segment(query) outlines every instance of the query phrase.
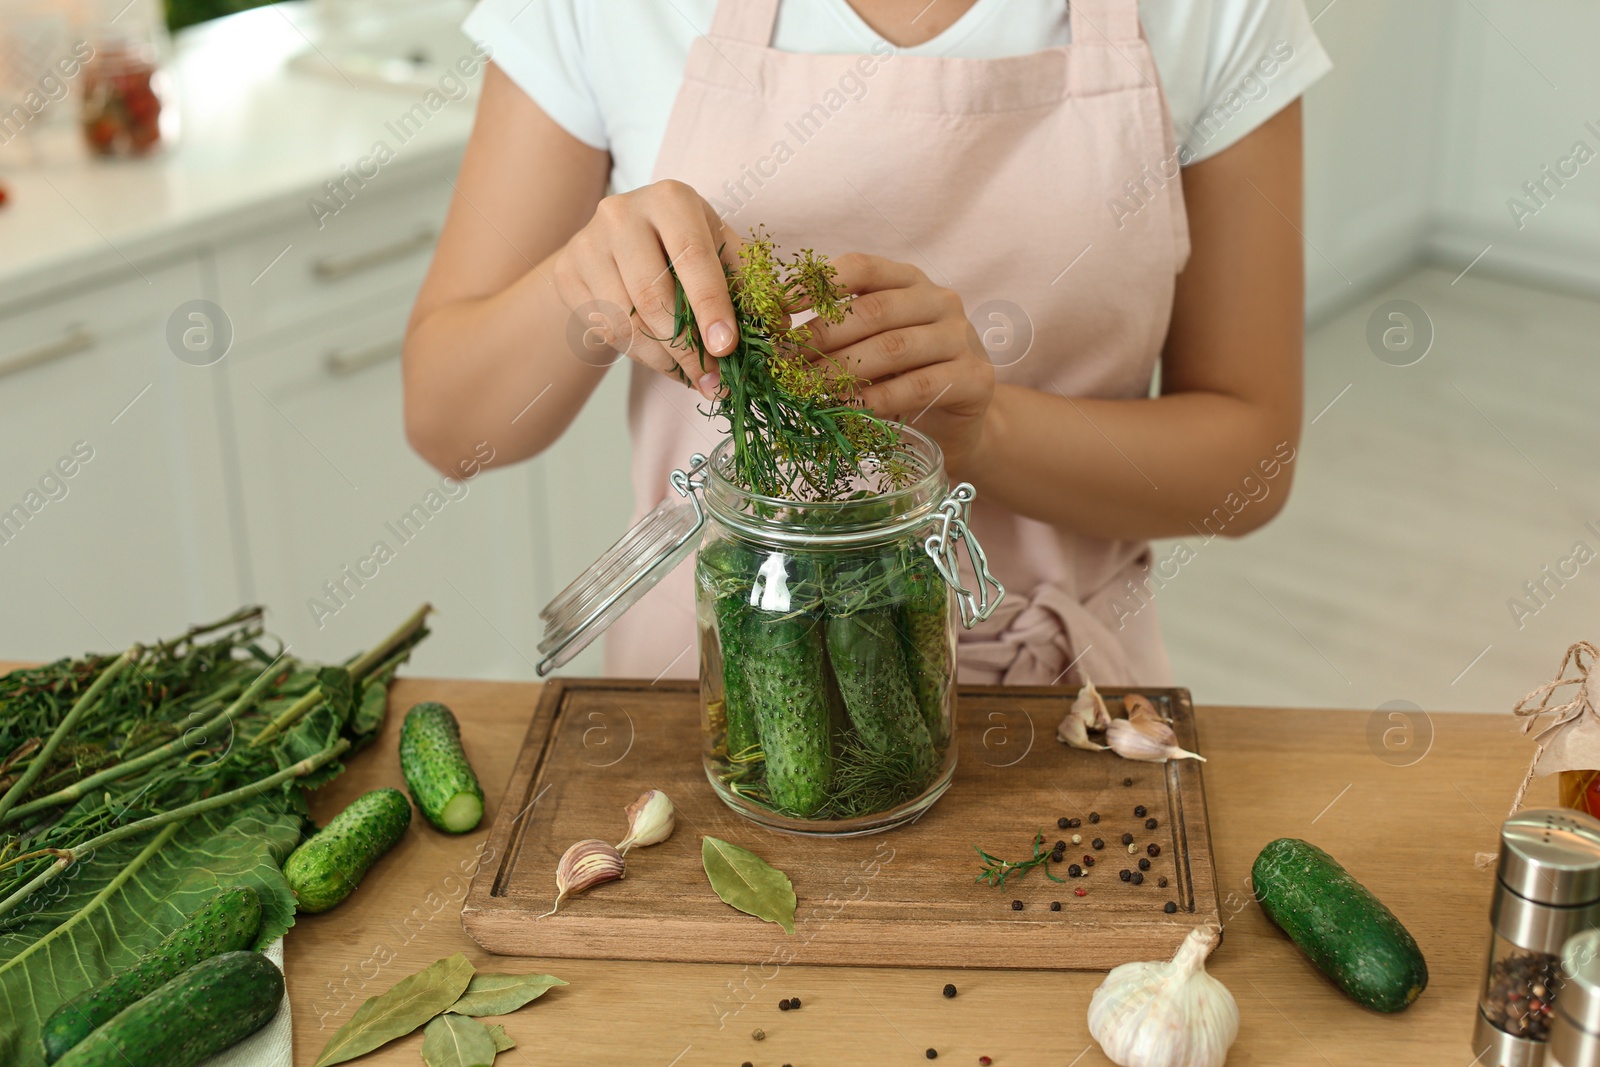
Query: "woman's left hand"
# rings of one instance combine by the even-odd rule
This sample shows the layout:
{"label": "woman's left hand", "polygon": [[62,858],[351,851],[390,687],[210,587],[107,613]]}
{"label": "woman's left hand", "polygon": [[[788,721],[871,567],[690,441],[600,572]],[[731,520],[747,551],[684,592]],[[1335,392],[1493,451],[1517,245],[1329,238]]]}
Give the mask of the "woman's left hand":
{"label": "woman's left hand", "polygon": [[812,344],[869,383],[861,390],[861,402],[881,417],[901,421],[927,434],[940,444],[951,472],[965,472],[980,444],[995,385],[993,366],[966,316],[961,299],[953,290],[935,285],[916,266],[854,252],[831,259],[839,288],[856,295],[845,318],[837,325],[811,319]]}

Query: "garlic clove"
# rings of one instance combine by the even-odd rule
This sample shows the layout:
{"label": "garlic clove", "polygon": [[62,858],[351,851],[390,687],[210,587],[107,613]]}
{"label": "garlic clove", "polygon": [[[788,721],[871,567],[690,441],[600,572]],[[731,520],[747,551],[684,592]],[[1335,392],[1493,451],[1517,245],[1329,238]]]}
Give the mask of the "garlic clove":
{"label": "garlic clove", "polygon": [[1084,683],[1072,704],[1072,711],[1079,716],[1088,730],[1105,730],[1112,720],[1105,701],[1085,672]]}
{"label": "garlic clove", "polygon": [[607,842],[588,838],[569,847],[558,862],[556,877],[558,894],[551,910],[537,917],[541,919],[557,911],[561,902],[571,895],[582,893],[596,885],[624,877],[625,862],[621,853]]}
{"label": "garlic clove", "polygon": [[615,847],[622,856],[633,846],[645,847],[665,841],[672,833],[675,827],[675,815],[672,803],[662,791],[652,789],[647,791],[625,808],[630,830],[625,839]]}
{"label": "garlic clove", "polygon": [[1162,762],[1177,758],[1190,758],[1205,762],[1205,757],[1178,747],[1172,727],[1163,721],[1142,718],[1137,721],[1125,719],[1113,720],[1107,730],[1107,744],[1121,757],[1135,761]]}
{"label": "garlic clove", "polygon": [[1239,1018],[1237,1003],[1224,985],[1206,972],[1203,962],[1218,940],[1216,927],[1201,927],[1191,931],[1171,962],[1127,963],[1112,970],[1093,995],[1088,1011],[1088,1028],[1109,1059],[1121,1067],[1221,1067],[1238,1032]]}
{"label": "garlic clove", "polygon": [[1086,724],[1075,709],[1069,711],[1058,726],[1057,740],[1076,748],[1094,751],[1104,751],[1107,746],[1091,741],[1088,737]]}
{"label": "garlic clove", "polygon": [[1147,721],[1160,722],[1165,721],[1158,712],[1152,702],[1146,697],[1141,694],[1128,694],[1123,699],[1123,705],[1129,720],[1135,722]]}

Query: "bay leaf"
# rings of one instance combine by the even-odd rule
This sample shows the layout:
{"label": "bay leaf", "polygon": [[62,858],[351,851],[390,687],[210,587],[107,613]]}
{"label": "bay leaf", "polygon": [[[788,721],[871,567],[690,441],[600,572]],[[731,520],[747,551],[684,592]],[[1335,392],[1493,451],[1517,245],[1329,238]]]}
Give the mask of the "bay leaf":
{"label": "bay leaf", "polygon": [[790,878],[751,852],[722,840],[707,835],[702,842],[702,863],[712,888],[724,902],[743,912],[779,924],[788,934],[793,934],[796,899]]}
{"label": "bay leaf", "polygon": [[326,1067],[353,1059],[412,1032],[453,1005],[469,984],[475,970],[464,954],[457,953],[399,981],[386,992],[367,999],[330,1039],[316,1062],[315,1067]]}
{"label": "bay leaf", "polygon": [[497,1053],[509,1050],[517,1046],[515,1040],[508,1035],[503,1025],[485,1024],[490,1036],[494,1043]]}
{"label": "bay leaf", "polygon": [[542,995],[552,987],[568,984],[560,979],[546,974],[477,974],[472,979],[464,995],[448,1011],[470,1016],[495,1016],[507,1014],[516,1010]]}
{"label": "bay leaf", "polygon": [[497,1051],[496,1043],[485,1025],[472,1018],[452,1013],[446,1013],[436,1017],[425,1026],[421,1054],[427,1067],[492,1067]]}

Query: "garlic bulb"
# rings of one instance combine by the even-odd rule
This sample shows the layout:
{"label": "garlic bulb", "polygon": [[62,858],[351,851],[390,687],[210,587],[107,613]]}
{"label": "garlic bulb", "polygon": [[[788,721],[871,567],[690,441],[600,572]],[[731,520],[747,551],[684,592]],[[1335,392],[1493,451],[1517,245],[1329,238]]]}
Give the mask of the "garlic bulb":
{"label": "garlic bulb", "polygon": [[657,844],[668,839],[675,827],[675,817],[673,805],[662,791],[651,789],[624,808],[629,822],[629,830],[625,839],[616,846],[619,853],[625,855],[629,848],[636,846],[642,847]]}
{"label": "garlic bulb", "polygon": [[1110,1059],[1121,1067],[1221,1067],[1238,1032],[1239,1014],[1235,1000],[1223,984],[1205,972],[1204,961],[1218,939],[1215,927],[1200,927],[1192,930],[1171,962],[1128,963],[1113,969],[1093,995],[1088,1011],[1088,1029]]}
{"label": "garlic bulb", "polygon": [[598,884],[624,877],[625,863],[621,853],[606,842],[595,839],[588,839],[576,843],[569,847],[558,862],[556,881],[558,893],[551,910],[537,917],[543,918],[557,911],[561,902],[570,895],[581,893]]}
{"label": "garlic bulb", "polygon": [[1178,747],[1172,727],[1158,718],[1152,719],[1141,716],[1138,720],[1124,719],[1113,720],[1107,730],[1107,743],[1121,757],[1135,761],[1162,762],[1175,758],[1190,758],[1205,762],[1205,757]]}

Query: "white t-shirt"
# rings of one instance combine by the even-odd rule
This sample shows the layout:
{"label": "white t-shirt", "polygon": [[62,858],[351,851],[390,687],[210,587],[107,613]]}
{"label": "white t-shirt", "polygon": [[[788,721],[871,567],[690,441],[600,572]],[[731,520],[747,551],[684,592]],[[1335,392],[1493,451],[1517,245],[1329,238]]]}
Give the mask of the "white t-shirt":
{"label": "white t-shirt", "polygon": [[[622,193],[648,183],[683,74],[691,41],[709,31],[717,0],[481,0],[463,24],[464,33],[492,50],[494,62],[556,122],[582,142],[611,152],[613,190]],[[1140,0],[1139,12],[1171,109],[1182,163],[1199,161],[1231,145],[1283,108],[1332,67],[1315,34],[1302,0]],[[902,55],[989,58],[1033,52],[1071,42],[1066,0],[977,0],[963,16],[933,40],[914,47],[892,50],[844,0],[782,0],[771,45],[782,51],[818,54],[865,54],[888,49]]]}

